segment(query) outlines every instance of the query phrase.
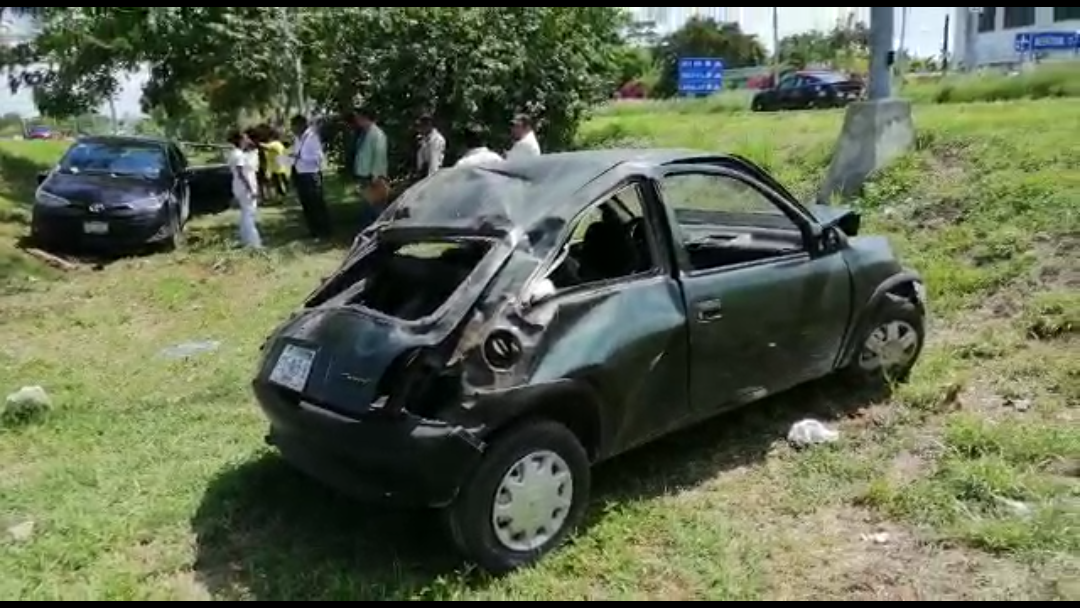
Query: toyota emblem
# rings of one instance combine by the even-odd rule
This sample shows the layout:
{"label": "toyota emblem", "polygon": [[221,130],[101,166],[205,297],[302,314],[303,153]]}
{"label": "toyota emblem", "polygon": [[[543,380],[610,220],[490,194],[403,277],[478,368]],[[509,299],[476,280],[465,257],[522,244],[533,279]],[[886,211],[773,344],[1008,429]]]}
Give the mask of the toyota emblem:
{"label": "toyota emblem", "polygon": [[100,213],[104,211],[105,207],[104,204],[96,203],[89,206],[89,211],[93,213]]}

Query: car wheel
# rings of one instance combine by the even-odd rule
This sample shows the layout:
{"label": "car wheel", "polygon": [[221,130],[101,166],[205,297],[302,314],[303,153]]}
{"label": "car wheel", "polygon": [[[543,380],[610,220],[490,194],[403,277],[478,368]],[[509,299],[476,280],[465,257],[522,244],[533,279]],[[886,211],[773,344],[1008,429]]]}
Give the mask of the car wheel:
{"label": "car wheel", "polygon": [[866,331],[861,338],[854,359],[851,364],[851,371],[866,380],[906,381],[923,348],[925,339],[925,321],[923,311],[913,302],[895,294],[886,294]]}
{"label": "car wheel", "polygon": [[751,104],[751,112],[760,112],[764,111],[763,103],[758,99],[754,99]]}
{"label": "car wheel", "polygon": [[564,426],[554,422],[541,420],[521,424],[501,435],[491,444],[483,460],[455,502],[444,512],[445,522],[453,541],[465,556],[493,574],[502,574],[535,562],[560,545],[582,520],[588,501],[591,482],[589,461],[586,452],[574,434]]}
{"label": "car wheel", "polygon": [[186,236],[184,232],[184,225],[181,216],[181,211],[174,207],[173,211],[170,215],[170,224],[169,228],[170,234],[167,241],[167,247],[170,251],[182,248],[186,242]]}

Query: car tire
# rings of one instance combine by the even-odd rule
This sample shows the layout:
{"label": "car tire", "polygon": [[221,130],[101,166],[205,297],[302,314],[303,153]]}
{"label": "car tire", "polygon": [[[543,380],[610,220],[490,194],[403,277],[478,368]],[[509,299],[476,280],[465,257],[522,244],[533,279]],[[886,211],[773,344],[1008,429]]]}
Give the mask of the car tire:
{"label": "car tire", "polygon": [[184,224],[181,218],[181,212],[179,208],[174,207],[173,211],[170,215],[170,234],[167,240],[167,249],[171,251],[183,248],[186,243],[186,236],[184,230]]}
{"label": "car tire", "polygon": [[925,314],[919,305],[904,297],[892,293],[886,294],[874,312],[856,344],[852,360],[848,368],[849,375],[856,379],[872,382],[906,382],[921,353],[925,342]]}
{"label": "car tire", "polygon": [[[534,420],[517,425],[499,435],[490,445],[482,461],[453,504],[443,511],[444,522],[454,543],[464,556],[492,574],[499,575],[536,562],[563,543],[583,519],[589,500],[591,473],[587,453],[575,435],[563,425],[549,420]],[[528,495],[515,498],[512,491],[513,485],[528,485],[527,468],[537,466]],[[496,508],[504,510],[504,515],[496,516]]]}
{"label": "car tire", "polygon": [[763,112],[764,108],[763,104],[758,99],[754,99],[751,104],[751,108],[750,108],[752,112]]}

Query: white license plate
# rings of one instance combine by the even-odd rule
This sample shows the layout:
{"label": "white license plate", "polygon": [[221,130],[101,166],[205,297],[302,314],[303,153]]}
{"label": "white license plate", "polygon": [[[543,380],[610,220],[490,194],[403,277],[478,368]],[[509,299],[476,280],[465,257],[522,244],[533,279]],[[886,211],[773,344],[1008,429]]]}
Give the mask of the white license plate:
{"label": "white license plate", "polygon": [[268,379],[272,382],[296,392],[304,392],[316,355],[314,350],[291,345],[286,345],[275,364]]}
{"label": "white license plate", "polygon": [[85,222],[83,226],[85,234],[100,235],[108,234],[109,230],[109,225],[105,222]]}

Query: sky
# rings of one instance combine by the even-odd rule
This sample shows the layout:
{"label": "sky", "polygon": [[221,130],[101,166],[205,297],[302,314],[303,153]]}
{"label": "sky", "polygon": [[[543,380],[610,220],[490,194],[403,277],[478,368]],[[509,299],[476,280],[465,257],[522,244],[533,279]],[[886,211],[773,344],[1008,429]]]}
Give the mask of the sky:
{"label": "sky", "polygon": [[[940,50],[945,16],[953,11],[953,7],[908,7],[908,26],[905,46],[910,49],[918,56],[936,55]],[[826,29],[835,23],[838,7],[780,7],[779,16],[780,37],[813,29]],[[739,14],[743,30],[757,35],[767,47],[771,47],[771,7],[743,7],[727,9],[729,15]],[[116,102],[116,109],[119,117],[141,114],[140,106],[141,88],[147,77],[145,72],[126,76]],[[22,90],[13,95],[6,86],[0,86],[0,114],[16,111],[25,116],[37,114],[29,90]],[[26,29],[26,23],[4,23],[4,29],[17,32]],[[868,8],[856,8],[858,16],[863,17],[868,13]],[[899,37],[899,11],[898,7],[897,32]],[[107,107],[102,107],[102,114],[108,114]],[[641,7],[626,7],[635,11]]]}

